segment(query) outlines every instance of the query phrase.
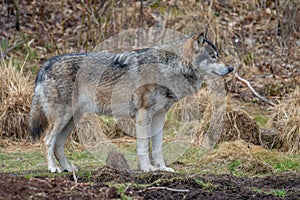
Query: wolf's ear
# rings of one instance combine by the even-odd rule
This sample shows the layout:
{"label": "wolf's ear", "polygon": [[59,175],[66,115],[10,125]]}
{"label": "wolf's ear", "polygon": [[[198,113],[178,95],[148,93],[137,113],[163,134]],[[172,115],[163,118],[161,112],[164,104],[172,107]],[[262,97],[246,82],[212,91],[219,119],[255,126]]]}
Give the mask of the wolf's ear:
{"label": "wolf's ear", "polygon": [[198,42],[198,43],[202,45],[204,42],[204,33],[200,33],[199,35],[194,35],[193,38],[194,40]]}

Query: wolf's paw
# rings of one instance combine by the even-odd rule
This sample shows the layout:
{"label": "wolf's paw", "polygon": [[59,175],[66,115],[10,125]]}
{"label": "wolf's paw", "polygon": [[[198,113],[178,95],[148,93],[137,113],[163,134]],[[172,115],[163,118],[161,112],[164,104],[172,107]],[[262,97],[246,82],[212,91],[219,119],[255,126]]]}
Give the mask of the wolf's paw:
{"label": "wolf's paw", "polygon": [[168,167],[164,166],[165,167],[159,167],[157,170],[169,172],[175,172],[173,168]]}
{"label": "wolf's paw", "polygon": [[149,172],[157,170],[156,169],[153,165],[150,165],[146,166],[141,167],[140,171],[141,170],[143,172]]}
{"label": "wolf's paw", "polygon": [[61,173],[62,172],[61,168],[57,167],[48,167],[48,171],[52,173]]}

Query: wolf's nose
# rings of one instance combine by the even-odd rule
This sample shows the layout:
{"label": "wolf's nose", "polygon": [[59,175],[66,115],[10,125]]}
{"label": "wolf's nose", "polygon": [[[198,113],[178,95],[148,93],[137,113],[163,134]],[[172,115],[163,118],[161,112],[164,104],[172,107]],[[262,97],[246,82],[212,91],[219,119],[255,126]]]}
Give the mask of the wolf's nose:
{"label": "wolf's nose", "polygon": [[233,71],[234,69],[234,67],[230,66],[226,67],[228,68],[229,73]]}

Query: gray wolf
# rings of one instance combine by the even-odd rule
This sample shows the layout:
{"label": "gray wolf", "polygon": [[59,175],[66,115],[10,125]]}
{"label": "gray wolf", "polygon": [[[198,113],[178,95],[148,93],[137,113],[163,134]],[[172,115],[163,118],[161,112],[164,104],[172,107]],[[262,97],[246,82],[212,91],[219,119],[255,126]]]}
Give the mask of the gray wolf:
{"label": "gray wolf", "polygon": [[[50,172],[72,171],[73,167],[69,165],[64,152],[65,141],[70,132],[75,128],[76,123],[86,111],[101,115],[112,115],[116,117],[136,117],[137,150],[140,170],[145,172],[157,170],[174,172],[174,170],[166,166],[163,156],[163,130],[166,113],[173,104],[186,96],[191,95],[201,88],[203,77],[208,74],[225,75],[233,71],[233,67],[226,65],[220,61],[218,52],[214,44],[203,34],[188,37],[163,45],[140,49],[118,54],[114,53],[76,53],[53,57],[44,63],[37,76],[30,114],[29,128],[32,138],[39,138],[42,132],[46,129],[46,134],[44,138],[48,168]],[[152,149],[152,159],[148,158],[150,149]],[[56,164],[56,158],[59,164]]]}

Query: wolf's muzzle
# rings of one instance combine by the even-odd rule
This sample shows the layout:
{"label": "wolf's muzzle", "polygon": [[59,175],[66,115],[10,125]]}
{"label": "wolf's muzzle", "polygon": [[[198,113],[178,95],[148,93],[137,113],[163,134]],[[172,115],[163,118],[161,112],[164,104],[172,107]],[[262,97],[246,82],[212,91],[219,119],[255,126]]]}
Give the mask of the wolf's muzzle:
{"label": "wolf's muzzle", "polygon": [[219,75],[219,76],[223,76],[228,74],[234,70],[235,69],[231,66],[227,66],[225,67],[224,65],[223,67],[213,71],[213,73]]}

